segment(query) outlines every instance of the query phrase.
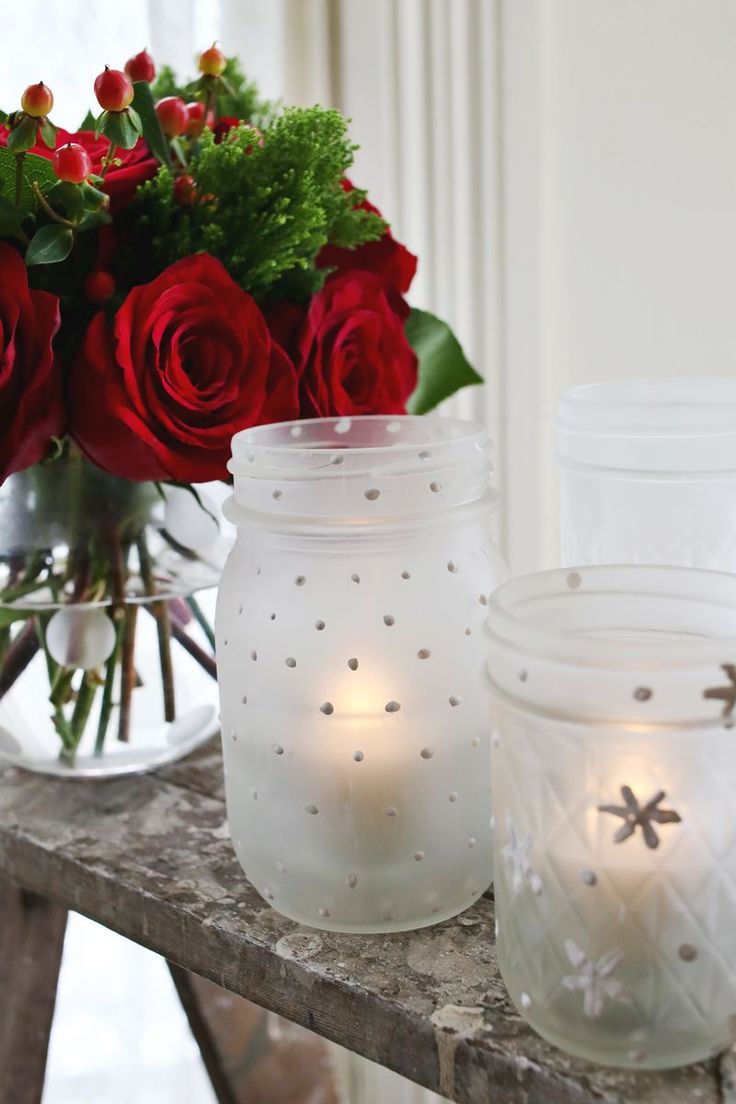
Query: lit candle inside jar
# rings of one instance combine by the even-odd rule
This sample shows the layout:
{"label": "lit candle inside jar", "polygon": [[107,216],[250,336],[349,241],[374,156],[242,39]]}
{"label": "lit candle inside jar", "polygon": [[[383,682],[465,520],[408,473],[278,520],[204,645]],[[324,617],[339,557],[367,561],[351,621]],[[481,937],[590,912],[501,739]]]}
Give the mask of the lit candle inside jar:
{"label": "lit candle inside jar", "polygon": [[509,584],[496,595],[489,619],[492,642],[490,660],[498,730],[492,741],[499,963],[512,996],[525,1017],[548,1040],[584,1058],[642,1068],[666,1067],[700,1059],[729,1043],[736,996],[736,824],[731,811],[736,772],[736,745],[729,725],[736,694],[725,657],[736,654],[736,577],[669,569],[597,567],[573,573],[554,572]]}

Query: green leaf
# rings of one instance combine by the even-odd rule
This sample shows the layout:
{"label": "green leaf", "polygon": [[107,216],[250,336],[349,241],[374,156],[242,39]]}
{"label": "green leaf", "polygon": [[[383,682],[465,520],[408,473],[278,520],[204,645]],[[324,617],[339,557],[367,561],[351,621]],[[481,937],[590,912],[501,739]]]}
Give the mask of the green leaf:
{"label": "green leaf", "polygon": [[460,344],[447,324],[428,312],[413,308],[405,326],[406,335],[419,360],[419,382],[407,405],[409,412],[413,414],[423,414],[433,409],[442,401],[464,386],[482,384],[482,378],[469,363]]}
{"label": "green leaf", "polygon": [[129,108],[119,112],[107,111],[103,113],[98,121],[98,133],[104,133],[114,146],[123,149],[130,149],[135,145],[142,133],[142,125],[140,117],[137,112]]}
{"label": "green leaf", "polygon": [[10,132],[7,139],[7,148],[14,153],[20,153],[29,149],[35,145],[38,126],[38,120],[29,116],[24,116],[18,125],[13,128]]}
{"label": "green leaf", "polygon": [[[35,180],[44,194],[57,182],[50,160],[35,154],[26,153],[23,162],[23,181],[19,206],[23,215],[36,210],[36,200],[31,188],[31,183]],[[7,198],[15,198],[16,164],[16,156],[8,149],[0,147],[0,193]]]}
{"label": "green leaf", "polygon": [[55,148],[57,136],[57,128],[46,118],[43,122],[40,128],[41,137],[44,143],[48,148],[53,150]]}
{"label": "green leaf", "polygon": [[154,155],[161,162],[171,169],[171,159],[168,145],[157,116],[151,88],[148,82],[140,81],[134,83],[134,94],[133,105],[141,121],[143,137]]}
{"label": "green leaf", "polygon": [[48,192],[47,198],[56,211],[61,207],[63,212],[68,218],[73,219],[80,214],[84,208],[84,197],[80,186],[67,181],[60,181]]}
{"label": "green leaf", "polygon": [[27,266],[45,264],[57,263],[64,260],[72,250],[74,240],[72,230],[56,224],[43,226],[35,235],[28,246],[25,260]]}
{"label": "green leaf", "polygon": [[77,227],[79,231],[84,231],[112,223],[112,217],[105,208],[94,211],[89,211],[83,215],[79,222]]}
{"label": "green leaf", "polygon": [[22,220],[22,215],[18,208],[10,200],[3,196],[0,196],[0,236],[11,236],[17,232],[20,228]]}
{"label": "green leaf", "polygon": [[89,109],[88,110],[79,128],[81,130],[95,130],[97,122],[96,118]]}
{"label": "green leaf", "polygon": [[[109,197],[103,192],[88,182],[84,182],[79,186],[84,203],[85,209],[96,211],[104,207],[109,206]],[[95,178],[101,181],[102,178]]]}
{"label": "green leaf", "polygon": [[8,115],[9,114],[5,112],[0,109],[0,124],[4,124],[7,123]]}

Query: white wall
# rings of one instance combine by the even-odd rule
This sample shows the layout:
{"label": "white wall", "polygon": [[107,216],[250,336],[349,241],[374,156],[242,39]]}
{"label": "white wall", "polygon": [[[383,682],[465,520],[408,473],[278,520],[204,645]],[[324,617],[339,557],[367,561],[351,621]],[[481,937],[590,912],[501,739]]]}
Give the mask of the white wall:
{"label": "white wall", "polygon": [[[554,444],[550,424],[557,391],[572,384],[604,378],[644,375],[732,374],[736,368],[736,138],[733,121],[736,98],[736,5],[728,0],[505,0],[503,7],[505,66],[504,126],[511,147],[527,141],[529,161],[536,169],[532,183],[521,178],[523,164],[506,163],[506,202],[511,207],[515,191],[522,189],[534,234],[535,273],[518,264],[504,273],[511,303],[529,303],[529,323],[538,334],[535,369],[539,385],[535,415],[539,437],[532,477],[539,487],[540,529],[530,517],[519,524],[532,537],[528,554],[515,556],[516,569],[556,563],[556,479],[548,458]],[[521,120],[522,79],[535,85],[535,119],[522,137],[513,132]],[[528,322],[518,316],[510,321],[512,339]],[[503,367],[510,379],[516,368],[512,354]],[[536,75],[528,73],[529,58],[538,58]],[[519,254],[519,241],[509,244],[511,257]]]}
{"label": "white wall", "polygon": [[733,0],[370,0],[308,0],[338,40],[322,52],[338,69],[320,88],[353,118],[353,131],[361,146],[354,176],[368,186],[402,238],[422,257],[413,299],[450,319],[487,380],[486,393],[466,396],[453,405],[457,413],[485,418],[498,442],[499,480],[505,499],[499,529],[514,572],[557,563],[557,491],[552,424],[557,393],[572,383],[632,375],[732,373],[735,362],[734,292],[736,288],[736,6]]}

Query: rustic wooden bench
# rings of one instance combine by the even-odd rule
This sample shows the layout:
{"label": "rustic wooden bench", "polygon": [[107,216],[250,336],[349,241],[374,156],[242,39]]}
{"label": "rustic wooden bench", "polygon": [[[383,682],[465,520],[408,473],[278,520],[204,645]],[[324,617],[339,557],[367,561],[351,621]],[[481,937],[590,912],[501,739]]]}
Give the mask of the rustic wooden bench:
{"label": "rustic wooden bench", "polygon": [[[461,916],[430,929],[391,936],[363,937],[327,934],[296,926],[269,908],[244,879],[226,832],[220,751],[214,743],[185,761],[150,775],[99,783],[58,781],[10,769],[0,774],[0,1014],[0,1099],[3,1104],[28,1104],[39,1096],[67,909],[78,911],[167,958],[187,1007],[187,972],[202,976],[462,1104],[736,1104],[736,1065],[732,1055],[669,1073],[637,1074],[602,1069],[570,1058],[545,1044],[526,1026],[508,1000],[495,962],[493,900],[488,896]],[[207,1030],[197,1031],[196,1011],[190,1019],[206,1054]],[[229,1100],[225,1086],[217,1099]]]}

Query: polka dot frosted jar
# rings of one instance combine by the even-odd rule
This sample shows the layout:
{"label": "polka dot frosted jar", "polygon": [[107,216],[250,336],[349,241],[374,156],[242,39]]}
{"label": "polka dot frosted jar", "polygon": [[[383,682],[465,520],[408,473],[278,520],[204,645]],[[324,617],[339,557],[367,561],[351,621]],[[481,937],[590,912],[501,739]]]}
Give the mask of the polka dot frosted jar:
{"label": "polka dot frosted jar", "polygon": [[736,1032],[736,672],[736,576],[678,568],[633,566],[554,571],[520,579],[498,589],[489,607],[490,669],[497,729],[492,734],[498,956],[504,980],[521,1014],[546,1039],[578,1056],[617,1066],[665,1068],[703,1059],[732,1043]]}
{"label": "polka dot frosted jar", "polygon": [[482,670],[485,648],[482,627],[489,595],[506,572],[489,534],[494,498],[490,485],[489,443],[483,428],[463,422],[421,417],[366,417],[281,424],[244,431],[233,440],[234,493],[225,510],[239,531],[223,577],[218,598],[217,637],[228,818],[236,852],[251,883],[278,911],[305,924],[333,930],[368,932],[402,930],[438,922],[461,911],[482,894],[491,881],[489,732]]}
{"label": "polka dot frosted jar", "polygon": [[736,379],[701,379],[626,380],[575,387],[561,397],[558,412],[558,462],[560,466],[562,563],[568,565],[606,563],[644,563],[681,565],[736,572]]}

